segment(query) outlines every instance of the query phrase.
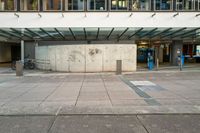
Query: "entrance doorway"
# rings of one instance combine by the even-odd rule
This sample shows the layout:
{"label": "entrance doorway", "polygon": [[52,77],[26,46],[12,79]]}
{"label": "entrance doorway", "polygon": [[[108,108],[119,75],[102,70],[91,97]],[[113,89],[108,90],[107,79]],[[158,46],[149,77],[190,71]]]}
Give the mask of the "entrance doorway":
{"label": "entrance doorway", "polygon": [[151,41],[137,41],[137,70],[147,70],[148,68],[148,57],[150,54],[153,58],[154,68],[156,68],[157,67],[157,63],[159,63],[158,65],[165,66],[169,66],[170,64],[170,51],[171,43],[169,42]]}

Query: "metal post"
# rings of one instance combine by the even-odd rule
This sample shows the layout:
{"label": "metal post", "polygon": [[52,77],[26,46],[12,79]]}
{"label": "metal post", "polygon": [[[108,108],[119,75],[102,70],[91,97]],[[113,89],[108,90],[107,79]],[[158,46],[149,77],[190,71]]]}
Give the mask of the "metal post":
{"label": "metal post", "polygon": [[180,50],[180,71],[182,71],[182,66],[183,68],[182,63],[183,63],[182,60],[182,50]]}
{"label": "metal post", "polygon": [[178,63],[180,71],[182,71],[182,51],[183,50],[179,49],[177,51],[178,58],[177,56],[178,62]]}
{"label": "metal post", "polygon": [[24,63],[24,40],[21,40],[21,62]]}
{"label": "metal post", "polygon": [[156,65],[156,70],[160,69],[159,68],[159,58],[157,58]]}

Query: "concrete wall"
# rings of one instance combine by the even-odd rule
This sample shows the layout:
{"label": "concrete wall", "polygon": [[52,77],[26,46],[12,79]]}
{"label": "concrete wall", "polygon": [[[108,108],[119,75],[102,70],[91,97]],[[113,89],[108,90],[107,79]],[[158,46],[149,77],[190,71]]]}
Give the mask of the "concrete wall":
{"label": "concrete wall", "polygon": [[82,44],[78,45],[65,45],[43,46],[39,46],[35,48],[36,55],[37,67],[41,69],[57,71],[74,72],[96,72],[111,71],[115,71],[116,69],[116,60],[122,60],[122,70],[125,71],[135,71],[136,69],[136,53],[137,49],[135,44],[94,44]]}
{"label": "concrete wall", "polygon": [[7,44],[0,44],[0,63],[5,62],[10,62],[11,60],[11,46]]}
{"label": "concrete wall", "polygon": [[24,49],[24,53],[25,57],[27,57],[31,59],[34,59],[35,57],[35,43],[33,42],[25,42]]}

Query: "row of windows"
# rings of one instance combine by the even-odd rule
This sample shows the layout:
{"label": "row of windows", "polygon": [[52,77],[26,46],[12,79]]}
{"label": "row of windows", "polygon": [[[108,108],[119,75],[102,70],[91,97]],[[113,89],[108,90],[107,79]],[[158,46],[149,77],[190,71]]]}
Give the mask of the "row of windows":
{"label": "row of windows", "polygon": [[18,10],[23,11],[71,11],[85,11],[83,10],[92,11],[104,11],[108,10],[117,11],[125,10],[130,11],[148,11],[155,10],[153,11],[173,10],[181,11],[182,10],[187,11],[200,10],[200,0],[0,0],[0,11],[14,11]]}

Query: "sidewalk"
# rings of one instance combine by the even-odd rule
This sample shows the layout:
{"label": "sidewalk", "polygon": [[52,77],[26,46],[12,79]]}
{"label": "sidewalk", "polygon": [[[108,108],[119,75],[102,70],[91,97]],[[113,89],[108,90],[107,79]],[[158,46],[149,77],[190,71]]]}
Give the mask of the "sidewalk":
{"label": "sidewalk", "polygon": [[2,115],[21,115],[28,114],[32,115],[39,114],[53,115],[58,114],[167,114],[174,114],[185,113],[200,114],[200,87],[199,89],[200,72],[170,72],[140,73],[126,74],[121,76],[117,76],[113,74],[97,73],[90,74],[86,73],[85,74],[55,73],[44,73],[38,72],[26,74],[24,77],[16,77],[12,75],[1,74],[0,79],[0,106],[1,104],[0,113]]}
{"label": "sidewalk", "polygon": [[200,129],[200,89],[199,85],[200,77],[200,71],[157,71],[145,72],[125,73],[122,75],[115,75],[112,73],[63,73],[36,71],[25,71],[25,76],[21,77],[16,77],[14,72],[1,69],[0,74],[0,133],[75,133],[168,133],[175,133],[179,132],[184,133],[197,133]]}

